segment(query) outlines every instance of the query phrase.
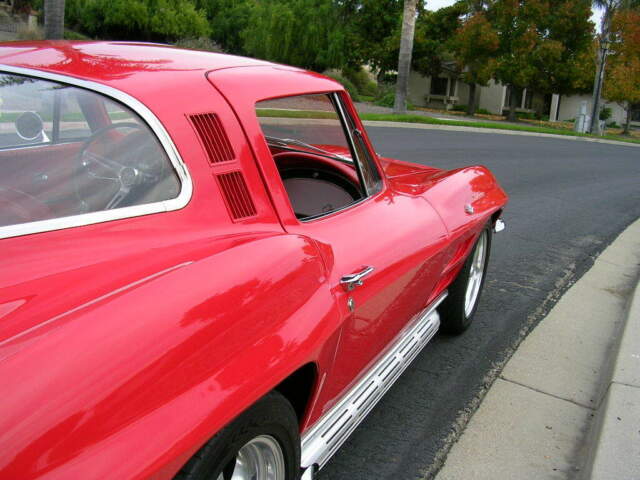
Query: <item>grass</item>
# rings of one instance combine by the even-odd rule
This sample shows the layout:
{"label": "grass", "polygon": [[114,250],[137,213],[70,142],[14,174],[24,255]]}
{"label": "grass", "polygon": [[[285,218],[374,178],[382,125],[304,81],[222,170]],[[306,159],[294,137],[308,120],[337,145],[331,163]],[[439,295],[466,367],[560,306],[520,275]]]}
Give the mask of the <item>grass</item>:
{"label": "grass", "polygon": [[606,135],[600,136],[583,133],[578,133],[573,131],[560,128],[546,127],[539,127],[528,125],[515,125],[508,123],[464,121],[441,119],[419,115],[405,115],[364,113],[360,115],[362,120],[377,121],[386,121],[412,123],[445,125],[469,127],[516,131],[520,131],[558,135],[565,136],[572,136],[592,138],[597,138],[635,143],[640,143],[640,139],[627,137],[619,135]]}

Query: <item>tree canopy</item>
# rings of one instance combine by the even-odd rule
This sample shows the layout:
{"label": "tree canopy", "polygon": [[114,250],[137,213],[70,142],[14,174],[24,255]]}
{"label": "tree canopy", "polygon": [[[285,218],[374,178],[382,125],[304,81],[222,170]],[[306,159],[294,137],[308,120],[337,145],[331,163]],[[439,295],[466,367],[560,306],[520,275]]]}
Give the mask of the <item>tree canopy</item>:
{"label": "tree canopy", "polygon": [[188,0],[67,0],[67,7],[65,17],[68,24],[91,36],[110,39],[119,39],[157,41],[174,41],[180,38],[205,36],[209,34],[210,30],[204,10],[198,10],[193,2]]}
{"label": "tree canopy", "polygon": [[[381,73],[397,71],[404,0],[66,0],[66,23],[93,37],[174,42],[179,39],[207,37],[227,52],[248,55],[319,71],[329,69],[356,70],[366,64]],[[425,0],[417,0],[412,69],[426,75],[438,75],[444,67],[456,69],[471,86],[486,84],[492,78],[516,89],[529,88],[541,93],[557,93],[568,94],[586,91],[591,87],[594,73],[593,26],[590,20],[592,0],[460,0],[453,5],[434,12],[425,10]]]}
{"label": "tree canopy", "polygon": [[611,51],[608,61],[604,91],[605,98],[622,104],[626,103],[627,109],[627,122],[625,129],[628,133],[631,104],[640,103],[640,11],[628,9],[617,12],[614,16],[611,23]]}

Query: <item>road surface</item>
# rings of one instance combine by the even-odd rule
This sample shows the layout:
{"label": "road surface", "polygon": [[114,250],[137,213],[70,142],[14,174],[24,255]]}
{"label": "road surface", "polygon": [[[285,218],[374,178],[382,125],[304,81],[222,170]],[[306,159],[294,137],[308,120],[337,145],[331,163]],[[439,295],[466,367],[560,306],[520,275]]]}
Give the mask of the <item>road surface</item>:
{"label": "road surface", "polygon": [[455,337],[439,334],[425,349],[319,475],[319,480],[402,480],[428,477],[437,471],[443,454],[480,397],[485,386],[528,329],[533,328],[565,290],[589,268],[594,258],[627,226],[640,216],[640,148],[525,136],[412,129],[369,127],[368,131],[377,151],[382,155],[448,169],[481,163],[492,170],[511,198],[505,214],[507,229],[495,237],[487,280],[474,324],[463,336]]}

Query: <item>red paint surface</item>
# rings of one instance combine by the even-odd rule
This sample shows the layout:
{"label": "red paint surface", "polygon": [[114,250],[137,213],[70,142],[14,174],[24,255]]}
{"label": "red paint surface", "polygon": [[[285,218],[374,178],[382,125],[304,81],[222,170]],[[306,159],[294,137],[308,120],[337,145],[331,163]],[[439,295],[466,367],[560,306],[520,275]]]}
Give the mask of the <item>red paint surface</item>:
{"label": "red paint surface", "polygon": [[[256,101],[287,95],[339,91],[353,116],[353,106],[339,84],[320,75],[250,59],[137,44],[42,42],[0,46],[0,63],[64,74],[116,87],[143,102],[163,123],[188,167],[195,188],[191,201],[182,210],[0,240],[0,479],[37,479],[171,478],[184,462],[215,432],[302,365],[314,363],[318,380],[302,430],[317,420],[362,373],[407,322],[447,286],[484,223],[506,203],[506,195],[483,166],[447,172],[388,159],[377,159],[385,183],[382,191],[346,211],[303,224],[295,218],[254,112]],[[237,157],[233,163],[211,166],[187,115],[214,112],[224,127]],[[258,212],[254,218],[231,222],[213,174],[241,168]],[[353,314],[346,309],[346,294],[338,284],[340,276],[360,270],[366,264],[376,269],[352,295],[358,306]],[[472,216],[464,212],[466,202],[475,207]]]}

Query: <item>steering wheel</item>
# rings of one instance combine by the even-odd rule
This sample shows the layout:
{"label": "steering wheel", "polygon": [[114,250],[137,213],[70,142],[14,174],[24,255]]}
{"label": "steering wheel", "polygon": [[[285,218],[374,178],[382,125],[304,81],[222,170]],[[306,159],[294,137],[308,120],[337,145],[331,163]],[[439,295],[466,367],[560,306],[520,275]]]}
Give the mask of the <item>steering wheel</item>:
{"label": "steering wheel", "polygon": [[80,210],[86,212],[111,209],[132,205],[161,178],[165,168],[164,155],[154,136],[139,124],[131,122],[121,122],[109,125],[94,132],[85,142],[79,152],[74,179],[76,194],[81,203]]}

